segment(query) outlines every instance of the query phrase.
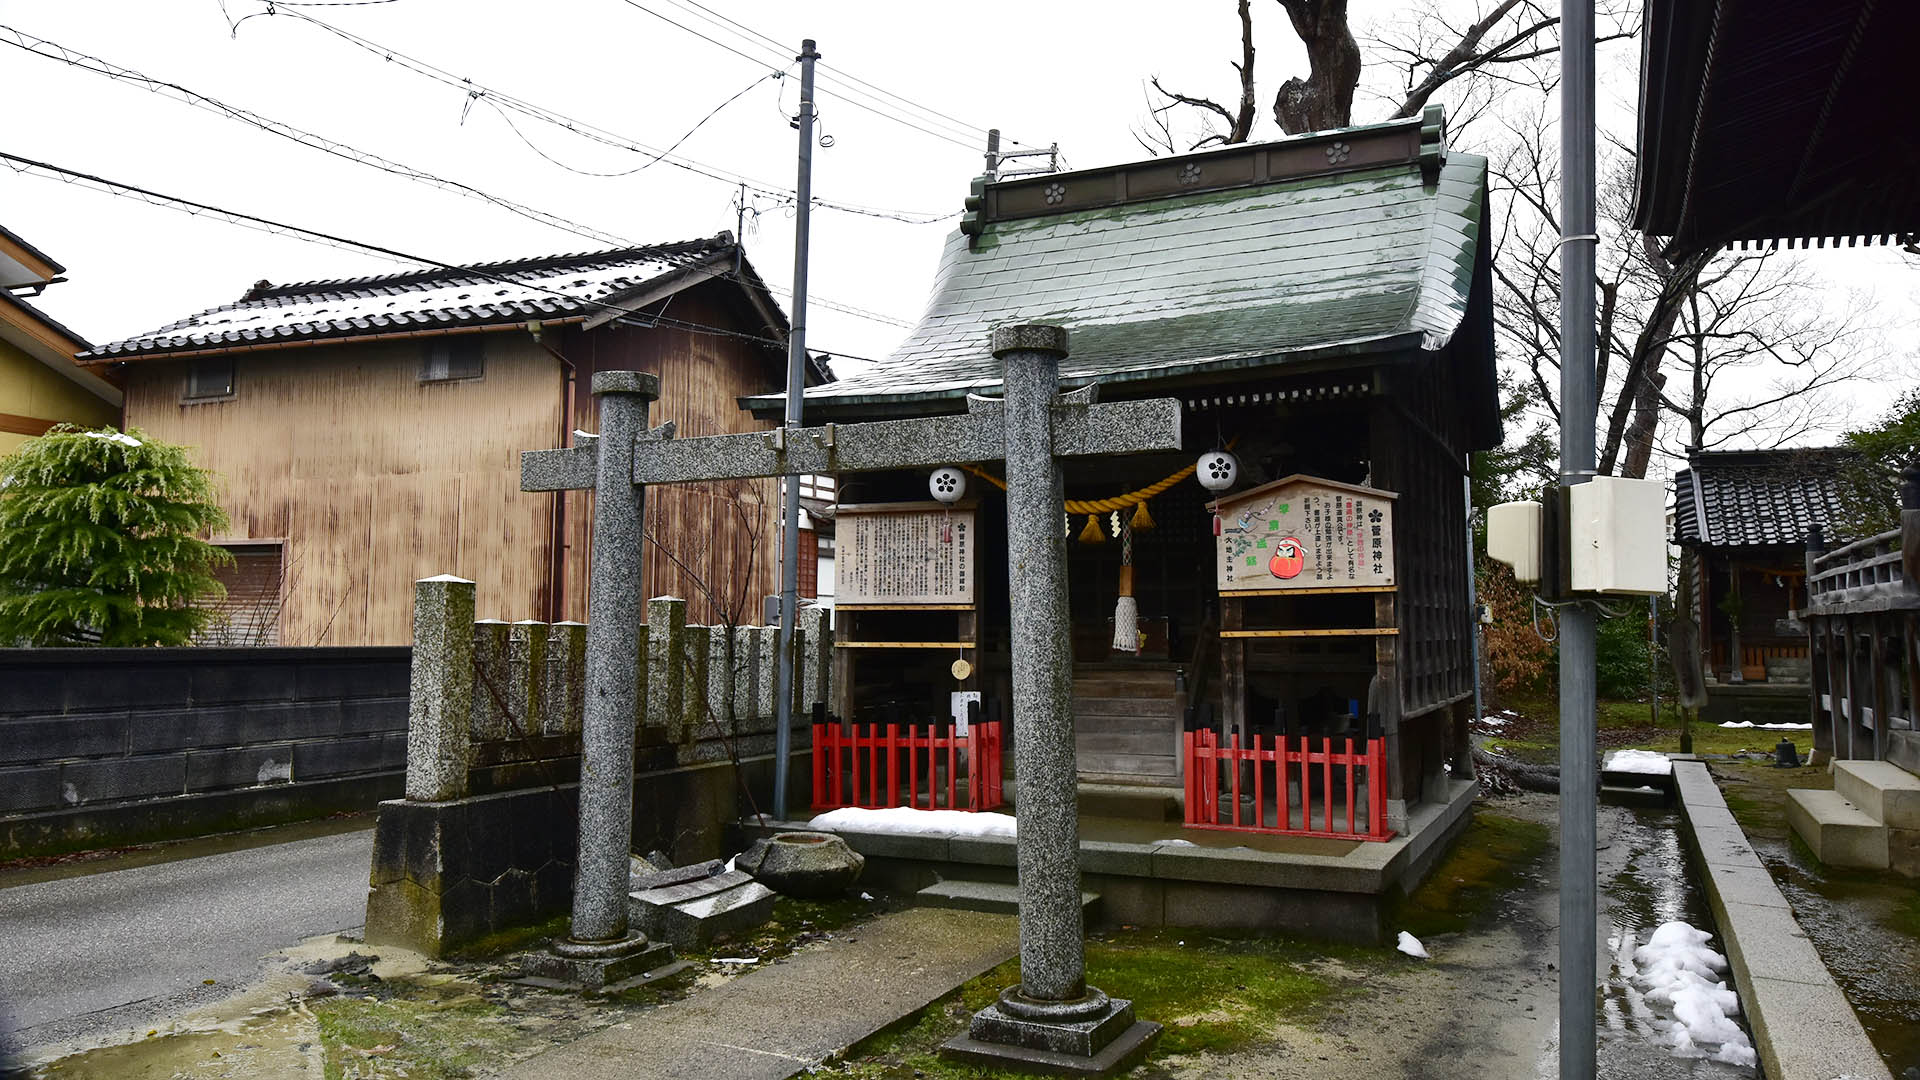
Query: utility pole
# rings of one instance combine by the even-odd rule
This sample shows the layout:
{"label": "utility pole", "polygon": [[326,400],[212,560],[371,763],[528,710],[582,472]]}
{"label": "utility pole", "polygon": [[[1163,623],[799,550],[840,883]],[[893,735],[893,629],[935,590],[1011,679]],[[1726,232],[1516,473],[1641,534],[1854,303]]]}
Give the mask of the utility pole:
{"label": "utility pole", "polygon": [[[814,104],[815,40],[805,38],[798,59],[801,65],[801,88],[796,126],[799,132],[796,201],[796,229],[792,300],[792,330],[790,336],[784,425],[789,433],[801,427],[806,357],[805,340],[811,192],[811,165],[815,111]],[[781,586],[777,696],[776,764],[773,799],[775,820],[784,821],[787,817],[794,673],[794,639],[797,615],[798,569],[797,560],[800,477],[789,471],[783,478],[783,521],[781,556]]]}
{"label": "utility pole", "polygon": [[[1596,614],[1578,601],[1560,609],[1560,685],[1559,1080],[1592,1080],[1596,1073],[1597,881],[1597,779],[1595,716]],[[1560,485],[1564,489],[1590,481],[1594,475],[1595,411],[1595,143],[1594,0],[1561,0],[1562,68],[1561,93],[1561,260],[1560,349],[1562,418]]]}
{"label": "utility pole", "polygon": [[998,128],[988,130],[987,145],[985,156],[985,176],[990,181],[996,179],[1000,160],[1000,148],[1001,134]]}

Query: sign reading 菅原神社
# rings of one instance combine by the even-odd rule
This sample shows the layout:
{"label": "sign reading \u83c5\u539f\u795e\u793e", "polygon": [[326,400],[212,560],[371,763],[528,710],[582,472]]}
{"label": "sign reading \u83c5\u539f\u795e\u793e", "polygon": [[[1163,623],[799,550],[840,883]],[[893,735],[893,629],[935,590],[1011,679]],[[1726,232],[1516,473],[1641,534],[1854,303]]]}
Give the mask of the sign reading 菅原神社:
{"label": "sign reading \u83c5\u539f\u795e\u793e", "polygon": [[840,506],[835,513],[835,600],[837,604],[973,604],[975,592],[974,567],[975,523],[973,509],[955,509],[933,502]]}
{"label": "sign reading \u83c5\u539f\u795e\u793e", "polygon": [[1222,592],[1394,586],[1393,531],[1393,492],[1296,475],[1218,499],[1212,506],[1222,521],[1216,544],[1217,588]]}

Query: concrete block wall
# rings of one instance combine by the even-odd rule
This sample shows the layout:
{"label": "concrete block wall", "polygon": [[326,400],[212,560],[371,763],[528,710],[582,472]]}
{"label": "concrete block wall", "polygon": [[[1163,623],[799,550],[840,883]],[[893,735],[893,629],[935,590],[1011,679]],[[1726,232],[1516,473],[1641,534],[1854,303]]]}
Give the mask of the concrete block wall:
{"label": "concrete block wall", "polygon": [[92,843],[122,843],[302,817],[298,806],[319,801],[318,811],[369,806],[397,784],[405,765],[409,648],[0,649],[0,858],[65,849]]}

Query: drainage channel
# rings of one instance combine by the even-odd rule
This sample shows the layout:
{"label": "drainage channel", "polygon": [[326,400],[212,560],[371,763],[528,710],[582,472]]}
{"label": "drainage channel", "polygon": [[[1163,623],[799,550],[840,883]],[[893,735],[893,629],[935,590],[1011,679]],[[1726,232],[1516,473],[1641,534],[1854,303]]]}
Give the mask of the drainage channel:
{"label": "drainage channel", "polygon": [[[1732,1015],[1729,1026],[1716,1023],[1715,1006],[1731,1003],[1692,979],[1692,989],[1670,999],[1658,989],[1674,986],[1675,970],[1689,967],[1704,975],[1704,949],[1725,955],[1703,891],[1694,880],[1683,845],[1680,817],[1675,811],[1603,807],[1599,861],[1600,917],[1606,951],[1599,961],[1605,976],[1600,995],[1598,1053],[1601,1077],[1655,1080],[1754,1080],[1756,1068],[1733,1061],[1751,1061],[1751,1040],[1742,1015]],[[1701,944],[1675,927],[1654,938],[1662,926],[1680,921],[1715,936]],[[1731,990],[1734,979],[1724,968],[1716,975]]]}

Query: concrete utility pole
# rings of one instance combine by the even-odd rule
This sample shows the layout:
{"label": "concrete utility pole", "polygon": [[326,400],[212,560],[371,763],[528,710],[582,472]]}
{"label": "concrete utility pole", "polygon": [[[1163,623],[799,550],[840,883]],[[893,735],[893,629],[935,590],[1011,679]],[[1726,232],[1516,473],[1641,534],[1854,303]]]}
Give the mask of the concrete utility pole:
{"label": "concrete utility pole", "polygon": [[[1597,775],[1595,719],[1595,677],[1596,616],[1592,609],[1575,602],[1561,609],[1559,621],[1560,663],[1560,918],[1559,1075],[1562,1080],[1590,1080],[1596,1075],[1597,875],[1596,855]],[[1561,167],[1561,412],[1562,418],[1560,482],[1563,489],[1587,482],[1594,476],[1595,410],[1595,149],[1594,0],[1562,0]]]}
{"label": "concrete utility pole", "polygon": [[[793,301],[784,425],[790,435],[802,426],[804,382],[807,287],[810,232],[811,167],[814,123],[814,71],[818,55],[813,39],[804,39],[800,55],[801,83],[797,128],[799,132],[795,254],[792,292]],[[777,717],[773,806],[775,821],[787,819],[794,671],[793,645],[797,614],[798,572],[797,558],[800,476],[790,470],[783,478],[783,530],[782,534]]]}

